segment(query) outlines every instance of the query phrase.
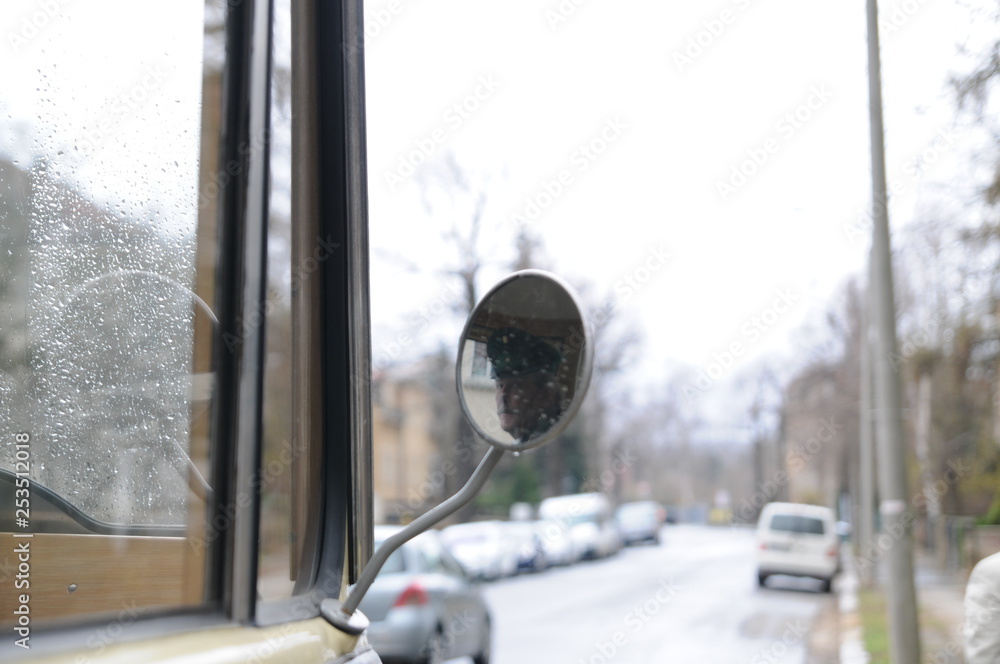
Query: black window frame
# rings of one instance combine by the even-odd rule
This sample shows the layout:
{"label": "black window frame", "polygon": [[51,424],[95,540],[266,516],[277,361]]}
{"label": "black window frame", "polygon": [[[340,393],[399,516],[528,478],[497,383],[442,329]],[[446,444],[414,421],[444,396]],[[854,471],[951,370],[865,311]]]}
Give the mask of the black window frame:
{"label": "black window frame", "polygon": [[[266,625],[318,617],[322,599],[339,596],[345,570],[348,584],[354,581],[372,553],[370,353],[363,43],[363,4],[361,0],[294,0],[293,41],[307,45],[297,64],[299,69],[297,118],[311,132],[312,155],[302,155],[292,195],[314,197],[315,209],[293,212],[293,230],[330,240],[341,249],[319,265],[317,279],[320,337],[312,341],[318,345],[320,380],[319,480],[307,498],[318,501],[294,596],[285,600],[258,602],[256,597],[260,496],[253,482],[261,467],[265,326],[241,326],[249,314],[266,310],[269,137],[261,149],[248,149],[269,127],[273,8],[271,0],[226,0],[226,58],[222,79],[220,164],[232,165],[233,180],[220,192],[217,222],[216,313],[219,323],[212,349],[216,383],[210,456],[213,499],[206,516],[210,524],[216,516],[231,524],[208,550],[204,603],[198,607],[151,612],[116,630],[116,644],[231,625]],[[31,656],[52,655],[87,649],[94,634],[108,619],[98,619],[32,633]],[[0,657],[24,655],[9,640],[0,645]],[[295,35],[295,26],[309,28]]]}

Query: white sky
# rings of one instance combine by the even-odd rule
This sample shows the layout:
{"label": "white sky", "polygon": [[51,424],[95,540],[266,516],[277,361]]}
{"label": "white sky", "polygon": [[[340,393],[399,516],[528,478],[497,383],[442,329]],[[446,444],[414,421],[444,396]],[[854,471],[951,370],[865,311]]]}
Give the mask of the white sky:
{"label": "white sky", "polygon": [[197,182],[179,183],[175,173],[196,173],[198,158],[203,31],[201,2],[138,3],[127,0],[103,0],[99,3],[18,1],[5,3],[0,20],[0,59],[5,65],[0,110],[3,116],[0,151],[17,160],[44,154],[53,168],[53,175],[73,180],[74,187],[125,216],[141,217],[155,211],[167,218],[162,227],[178,229],[181,234],[193,233],[197,215]]}
{"label": "white sky", "polygon": [[[722,403],[728,384],[769,353],[793,359],[815,338],[804,325],[817,321],[846,277],[863,269],[868,231],[849,232],[870,203],[865,0],[817,3],[788,0],[714,0],[710,2],[509,0],[493,3],[458,0],[373,0],[366,4],[369,180],[375,363],[383,364],[396,343],[404,358],[458,337],[462,322],[440,312],[442,301],[455,298],[437,271],[454,264],[454,249],[441,238],[449,219],[427,216],[418,184],[426,166],[391,186],[386,174],[401,175],[399,164],[430,144],[436,162],[449,150],[477,181],[488,178],[482,249],[489,262],[480,291],[500,279],[512,257],[513,219],[533,199],[545,208],[528,223],[541,237],[549,268],[588,289],[588,297],[618,296],[616,312],[642,333],[645,345],[633,378],[636,386],[657,386],[683,367],[706,371],[735,342],[746,350],[711,391]],[[151,18],[149,6],[126,2],[105,3],[102,15],[67,5],[25,45],[15,48],[11,40],[39,10],[40,4],[25,0],[0,20],[4,52],[18,64],[45,55],[77,21],[89,21],[90,42],[69,65],[107,68],[107,88],[75,87],[72,69],[7,68],[6,90],[65,90],[92,113],[92,126],[109,117],[116,125],[106,138],[113,161],[101,160],[101,148],[91,149],[92,181],[114,181],[118,171],[143,172],[151,209],[198,193],[160,190],[155,167],[173,161],[188,168],[198,146],[193,135],[176,143],[175,153],[144,151],[128,127],[176,115],[175,100],[196,97],[197,61],[166,63],[150,89],[145,74],[117,56],[131,47],[196,53],[200,35],[194,30],[123,29],[122,25],[198,26],[196,3]],[[954,103],[945,85],[959,43],[969,38],[970,10],[955,0],[901,0],[879,4],[889,30],[882,33],[889,180],[901,187],[890,211],[894,227],[909,222],[936,182],[950,184],[970,137],[959,133],[928,154],[939,159],[918,175],[911,165],[952,122]],[[117,94],[144,93],[154,98],[134,113],[121,113],[103,103]],[[746,333],[755,317],[766,317],[781,292],[793,300],[759,336]],[[73,144],[54,117],[38,119],[52,145]],[[753,156],[765,160],[744,183],[729,181],[733,169]],[[645,264],[663,250],[671,255],[665,266],[647,274]],[[578,150],[593,141],[607,149],[589,160]],[[9,135],[3,147],[17,156],[16,135]],[[555,22],[560,7],[576,7],[571,16]],[[459,116],[452,107],[464,101],[475,108]],[[400,268],[398,256],[419,267],[416,273]],[[23,117],[27,109],[5,107],[10,118]],[[718,186],[725,181],[735,187],[724,199]],[[623,280],[647,278],[636,290]],[[190,42],[189,48],[168,47],[172,40]],[[799,112],[801,119],[790,125],[785,116]],[[416,341],[399,345],[403,332]]]}
{"label": "white sky", "polygon": [[[491,231],[481,246],[498,264],[510,259],[511,218],[565,169],[572,180],[530,225],[542,238],[553,270],[573,281],[586,281],[601,295],[611,294],[626,275],[646,276],[639,268],[661,246],[673,257],[617,308],[643,331],[646,343],[635,384],[655,383],[684,363],[704,370],[735,341],[746,349],[723,383],[767,352],[794,356],[806,321],[816,321],[848,274],[861,272],[867,252],[867,231],[847,233],[870,203],[870,177],[865,0],[824,3],[778,0],[683,2],[588,0],[565,20],[551,25],[545,12],[561,7],[558,1],[374,0],[366,5],[370,204],[373,247],[405,246],[405,257],[429,271],[422,275],[396,269],[377,253],[372,272],[376,364],[418,309],[440,297],[443,282],[429,272],[454,260],[454,253],[439,237],[446,220],[429,218],[421,205],[416,175],[391,187],[385,173],[399,173],[400,161],[437,136],[435,156],[452,149],[462,167],[491,176],[485,220]],[[940,168],[929,167],[921,180],[907,164],[952,122],[954,104],[945,86],[958,44],[968,34],[969,10],[949,0],[881,2],[882,17],[895,28],[882,34],[888,178],[902,188],[889,213],[895,226],[914,216],[914,196],[925,181],[941,178]],[[578,147],[597,137],[609,119],[625,125],[606,151],[581,171]],[[718,187],[742,161],[768,147],[771,153],[757,171],[723,200]],[[744,325],[766,312],[782,289],[796,300],[756,339],[745,333]],[[450,121],[449,107],[474,92],[482,78],[499,83],[462,122]],[[704,48],[681,67],[674,58],[700,37]],[[457,323],[442,316],[438,335],[458,334]],[[502,273],[494,269],[479,287],[488,288]],[[804,120],[793,126],[782,118],[797,111]]]}

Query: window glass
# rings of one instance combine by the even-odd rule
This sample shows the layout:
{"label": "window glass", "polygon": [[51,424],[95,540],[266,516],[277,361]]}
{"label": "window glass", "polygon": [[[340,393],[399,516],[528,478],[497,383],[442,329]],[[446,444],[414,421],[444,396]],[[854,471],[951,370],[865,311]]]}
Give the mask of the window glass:
{"label": "window glass", "polygon": [[457,577],[464,578],[468,575],[462,566],[449,552],[446,548],[442,547],[440,550],[440,559],[442,567],[445,573]]}
{"label": "window glass", "polygon": [[823,535],[825,531],[823,520],[809,517],[790,515],[776,515],[772,518],[771,525],[771,529],[777,531],[784,531],[796,533]]}
{"label": "window glass", "polygon": [[17,601],[28,604],[34,627],[80,615],[196,604],[203,600],[205,548],[212,540],[203,528],[209,473],[209,421],[214,382],[210,360],[214,335],[215,199],[224,183],[214,174],[219,136],[219,83],[221,79],[222,11],[199,0],[154,4],[129,2],[41,3],[20,0],[6,4],[1,24],[8,49],[0,106],[7,129],[0,147],[0,377],[0,525],[28,555],[30,587],[5,577],[0,595],[0,622],[8,622]]}

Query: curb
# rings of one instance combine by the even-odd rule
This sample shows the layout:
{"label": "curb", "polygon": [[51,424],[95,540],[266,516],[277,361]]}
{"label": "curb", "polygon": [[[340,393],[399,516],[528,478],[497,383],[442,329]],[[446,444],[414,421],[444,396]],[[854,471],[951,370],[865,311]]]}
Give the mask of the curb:
{"label": "curb", "polygon": [[858,611],[858,577],[853,566],[853,559],[849,556],[844,556],[845,564],[838,583],[838,603],[840,611],[840,664],[868,664],[870,657],[869,653],[865,650],[861,623]]}
{"label": "curb", "polygon": [[859,580],[852,563],[846,554],[846,547],[841,559],[842,566],[834,581],[830,601],[825,602],[814,622],[807,648],[807,661],[811,664],[868,664],[871,658],[864,645],[863,631],[859,611],[859,600],[858,596]]}

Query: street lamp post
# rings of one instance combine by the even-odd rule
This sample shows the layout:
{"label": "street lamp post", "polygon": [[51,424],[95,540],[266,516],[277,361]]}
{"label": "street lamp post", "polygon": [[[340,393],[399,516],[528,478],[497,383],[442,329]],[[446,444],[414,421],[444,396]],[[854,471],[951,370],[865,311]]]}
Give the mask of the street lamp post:
{"label": "street lamp post", "polygon": [[913,521],[908,502],[898,377],[890,364],[890,358],[895,356],[897,346],[886,183],[877,10],[877,0],[867,0],[867,11],[873,196],[872,278],[875,320],[878,340],[873,364],[877,410],[877,458],[882,532],[877,539],[880,550],[886,540],[887,551],[882,559],[887,565],[890,653],[892,663],[913,664],[920,661],[920,643],[914,577],[912,535],[911,528]]}

